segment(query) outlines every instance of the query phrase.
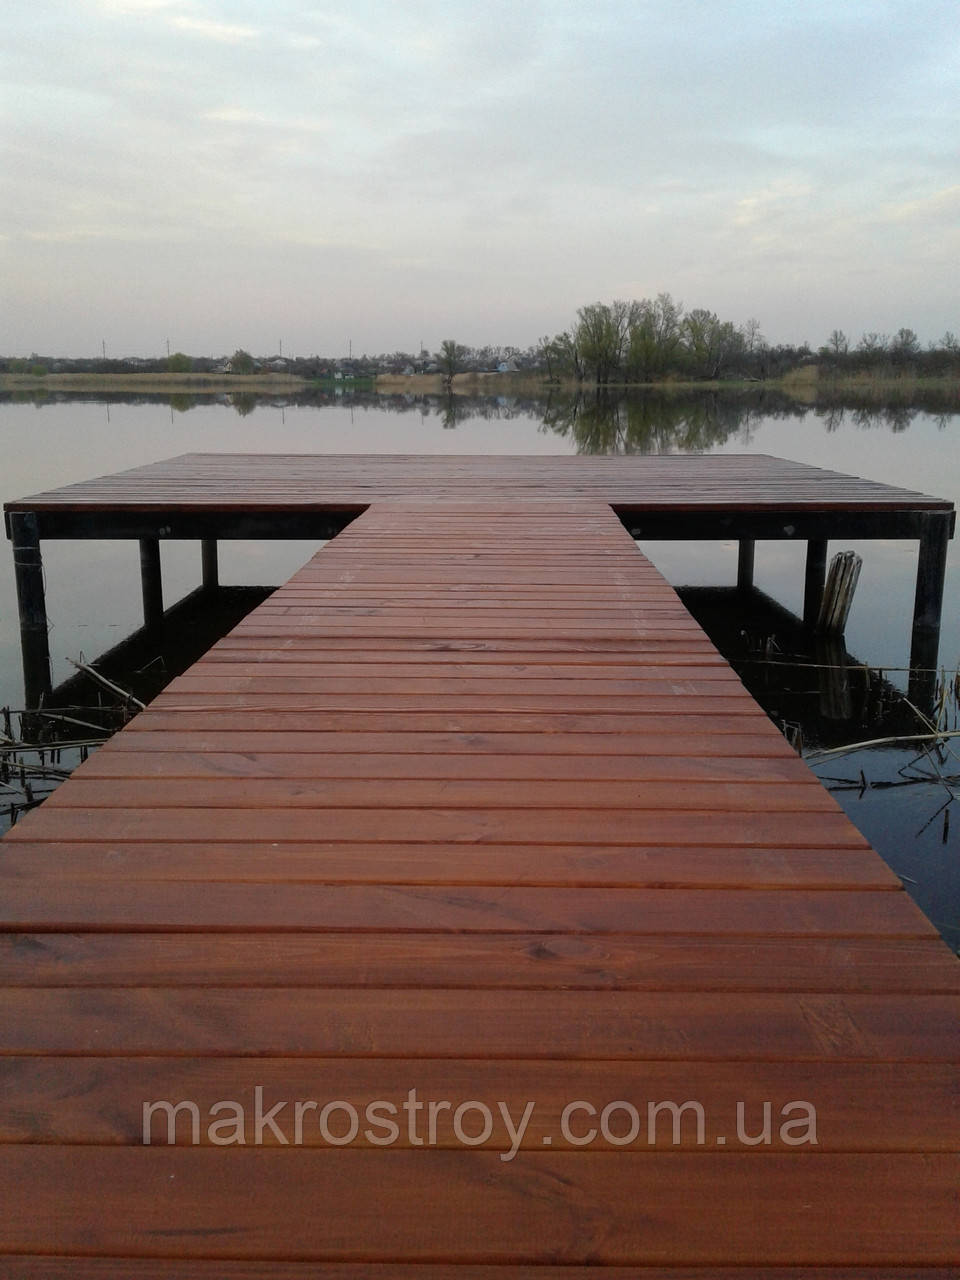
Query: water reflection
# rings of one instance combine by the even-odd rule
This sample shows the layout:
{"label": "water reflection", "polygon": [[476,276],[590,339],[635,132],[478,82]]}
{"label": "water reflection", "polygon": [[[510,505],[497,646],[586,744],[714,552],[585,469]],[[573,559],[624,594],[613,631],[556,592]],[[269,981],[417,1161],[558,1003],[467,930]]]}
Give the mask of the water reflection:
{"label": "water reflection", "polygon": [[811,634],[794,615],[760,591],[744,593],[732,588],[680,588],[680,597],[757,701],[896,874],[951,947],[960,950],[960,832],[954,811],[960,782],[960,757],[956,745],[960,719],[960,676],[953,670],[930,671],[929,703],[921,708],[914,695],[907,699],[893,681],[903,672],[871,667],[849,652],[842,639],[827,640]]}
{"label": "water reflection", "polygon": [[544,427],[572,440],[580,454],[645,454],[671,452],[701,452],[722,444],[734,437],[746,442],[762,418],[789,416],[803,417],[806,411],[777,393],[706,393],[695,396],[656,392],[624,397],[585,395],[560,400],[547,406],[544,416]]}
{"label": "water reflection", "polygon": [[820,388],[815,401],[762,385],[699,392],[664,388],[617,392],[547,390],[544,395],[522,394],[479,396],[456,393],[430,394],[415,391],[378,394],[367,390],[317,388],[279,395],[238,391],[203,394],[195,392],[162,393],[47,392],[40,389],[0,393],[0,404],[33,404],[36,408],[76,403],[138,405],[164,405],[180,415],[212,404],[230,409],[243,419],[258,409],[296,407],[365,409],[388,415],[415,415],[423,421],[436,418],[447,431],[469,421],[537,420],[542,431],[569,442],[579,454],[644,454],[710,450],[733,440],[749,445],[759,425],[773,421],[797,421],[812,417],[831,435],[845,428],[903,433],[923,415],[932,415],[941,431],[960,413],[960,401],[956,389],[894,394],[879,401],[873,392],[835,392]]}

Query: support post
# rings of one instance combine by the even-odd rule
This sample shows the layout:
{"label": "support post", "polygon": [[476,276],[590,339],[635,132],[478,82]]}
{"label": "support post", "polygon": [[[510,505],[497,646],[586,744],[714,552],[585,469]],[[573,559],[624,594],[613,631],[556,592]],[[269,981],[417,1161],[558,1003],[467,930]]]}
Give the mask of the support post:
{"label": "support post", "polygon": [[9,518],[13,553],[21,638],[21,649],[24,680],[25,703],[27,708],[36,708],[52,689],[43,571],[37,518],[34,512],[11,512]]}
{"label": "support post", "polygon": [[139,539],[144,626],[153,630],[161,625],[163,616],[162,578],[159,540],[155,538],[143,538]]}
{"label": "support post", "polygon": [[951,513],[927,513],[923,518],[920,539],[911,644],[909,692],[913,701],[927,713],[932,705],[936,678],[948,543],[951,531]]}
{"label": "support post", "polygon": [[745,592],[751,590],[754,584],[755,544],[755,540],[751,538],[741,538],[739,542],[737,583],[738,591]]}
{"label": "support post", "polygon": [[816,625],[823,597],[826,577],[828,542],[824,539],[810,539],[807,544],[803,614],[804,625],[811,628]]}
{"label": "support post", "polygon": [[201,543],[202,585],[205,590],[215,590],[219,585],[218,558],[218,544],[216,539],[202,539]]}

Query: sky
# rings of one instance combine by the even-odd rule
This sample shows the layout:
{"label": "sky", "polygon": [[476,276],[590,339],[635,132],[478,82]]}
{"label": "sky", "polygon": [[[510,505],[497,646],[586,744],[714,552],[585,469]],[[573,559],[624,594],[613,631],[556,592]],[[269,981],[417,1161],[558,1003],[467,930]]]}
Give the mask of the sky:
{"label": "sky", "polygon": [[4,10],[0,176],[0,354],[156,356],[169,349],[217,356],[243,346],[257,354],[339,355],[436,349],[441,341],[526,346],[573,325],[580,305],[668,292],[688,308],[705,307],[738,324],[755,317],[768,341],[823,343],[834,327],[852,337],[911,326],[925,344],[960,326],[960,29],[956,0],[805,0],[565,0],[309,3],[304,0],[7,0]]}

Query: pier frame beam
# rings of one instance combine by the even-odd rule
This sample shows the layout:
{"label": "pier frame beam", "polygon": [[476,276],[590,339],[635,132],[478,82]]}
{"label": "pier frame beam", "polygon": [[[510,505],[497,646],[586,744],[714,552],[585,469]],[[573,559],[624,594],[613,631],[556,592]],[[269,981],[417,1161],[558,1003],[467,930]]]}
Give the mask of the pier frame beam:
{"label": "pier frame beam", "polygon": [[738,553],[737,587],[742,593],[751,590],[754,584],[755,549],[755,540],[751,538],[741,538],[739,542]]}
{"label": "pier frame beam", "polygon": [[139,543],[144,625],[149,629],[158,628],[162,623],[164,609],[163,605],[162,576],[159,539],[155,538],[140,538]]}
{"label": "pier frame beam", "polygon": [[813,627],[817,622],[825,588],[828,545],[827,539],[817,538],[810,538],[807,543],[804,590],[803,621],[806,627]]}
{"label": "pier frame beam", "polygon": [[36,708],[52,690],[48,629],[42,559],[37,517],[34,512],[12,512],[9,516],[9,533],[12,544],[21,638],[21,649],[26,707]]}
{"label": "pier frame beam", "polygon": [[219,587],[218,549],[218,541],[214,538],[201,539],[202,586],[206,590],[212,590]]}

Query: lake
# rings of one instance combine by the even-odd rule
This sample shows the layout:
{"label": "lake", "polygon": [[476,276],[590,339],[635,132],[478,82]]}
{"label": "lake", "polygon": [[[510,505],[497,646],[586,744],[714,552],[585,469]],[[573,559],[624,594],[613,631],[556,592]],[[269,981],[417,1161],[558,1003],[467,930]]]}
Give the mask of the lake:
{"label": "lake", "polygon": [[[936,411],[805,408],[776,397],[708,394],[690,399],[649,396],[597,407],[594,402],[402,398],[270,403],[248,398],[195,404],[187,397],[130,402],[102,397],[39,403],[0,399],[0,447],[4,461],[0,498],[9,499],[187,452],[538,454],[695,451],[771,454],[960,501],[960,407]],[[894,749],[864,751],[816,763],[853,819],[885,857],[953,947],[960,947],[960,819],[951,826],[952,786],[941,778],[960,774],[960,759],[946,752],[929,780],[916,780],[932,763],[910,764],[916,752]],[[49,541],[43,545],[54,683],[71,673],[67,658],[93,658],[135,629],[141,621],[138,548],[135,542]],[[707,624],[746,682],[776,721],[792,726],[806,717],[806,746],[843,741],[842,727],[809,722],[809,705],[821,678],[782,616],[732,615],[735,598],[684,595],[691,610],[723,621]],[[846,633],[849,653],[885,674],[881,691],[888,701],[905,688],[916,563],[916,543],[892,541],[831,544],[831,552],[849,547],[863,555],[863,570]],[[677,587],[728,587],[736,581],[737,547],[733,543],[642,543],[642,549]],[[221,543],[221,582],[277,586],[314,552],[314,543]],[[0,706],[20,707],[24,698],[10,545],[0,553]],[[801,609],[804,545],[757,543],[756,587],[794,613]],[[951,544],[940,654],[940,665],[954,671],[960,663],[960,558]],[[166,603],[196,587],[200,570],[197,544],[169,542],[162,549]],[[856,697],[848,741],[863,740],[863,707]],[[797,657],[802,665],[784,668],[787,657]],[[947,707],[955,728],[956,700]]]}

